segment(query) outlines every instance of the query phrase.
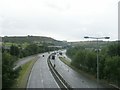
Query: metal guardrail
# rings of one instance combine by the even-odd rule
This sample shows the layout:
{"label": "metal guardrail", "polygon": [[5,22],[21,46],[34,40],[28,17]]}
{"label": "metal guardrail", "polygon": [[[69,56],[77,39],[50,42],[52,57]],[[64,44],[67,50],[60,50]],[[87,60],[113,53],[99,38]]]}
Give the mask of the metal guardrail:
{"label": "metal guardrail", "polygon": [[61,83],[61,84],[64,86],[59,88],[64,88],[68,90],[72,90],[72,87],[67,83],[69,82],[66,82],[63,78],[54,67],[51,62],[50,59],[50,58],[52,54],[48,57],[48,59],[47,60],[49,68],[50,68],[52,74],[54,74]]}

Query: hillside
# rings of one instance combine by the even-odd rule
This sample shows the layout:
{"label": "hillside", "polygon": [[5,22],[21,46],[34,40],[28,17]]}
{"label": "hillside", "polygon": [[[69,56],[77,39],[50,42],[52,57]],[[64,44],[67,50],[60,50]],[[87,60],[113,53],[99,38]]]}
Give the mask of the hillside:
{"label": "hillside", "polygon": [[[92,48],[97,47],[97,41],[80,41],[76,42],[69,42],[70,45],[75,46],[82,46]],[[110,44],[112,41],[99,41],[99,47],[100,47]]]}
{"label": "hillside", "polygon": [[5,36],[7,37],[2,37],[2,41],[5,42],[18,43],[26,43],[24,42],[31,43],[48,43],[52,45],[62,45],[62,46],[66,44],[67,43],[62,42],[64,41],[59,41],[54,39],[50,37],[36,36],[10,36],[12,37]]}

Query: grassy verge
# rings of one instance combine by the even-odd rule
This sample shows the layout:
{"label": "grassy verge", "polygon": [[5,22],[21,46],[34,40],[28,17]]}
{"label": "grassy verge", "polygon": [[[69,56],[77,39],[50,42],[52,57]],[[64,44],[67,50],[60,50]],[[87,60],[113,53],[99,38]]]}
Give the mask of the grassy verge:
{"label": "grassy verge", "polygon": [[58,58],[64,63],[70,67],[74,70],[78,72],[79,72],[81,71],[72,65],[70,64],[72,63],[67,60],[65,59],[67,58],[61,57]]}
{"label": "grassy verge", "polygon": [[59,57],[60,60],[64,63],[71,67],[72,67],[71,63],[68,61],[63,57]]}
{"label": "grassy verge", "polygon": [[86,76],[87,78],[94,79],[95,81],[95,76],[92,75],[87,73],[86,72],[79,69],[72,65],[70,64],[72,63],[67,60],[65,60],[67,59],[63,57],[59,57],[60,60],[67,65],[77,72],[81,74],[82,72],[82,75]]}
{"label": "grassy verge", "polygon": [[12,88],[26,88],[28,79],[29,77],[29,75],[33,66],[37,59],[38,58],[33,58],[35,59],[31,60],[25,64],[21,67],[23,69],[20,70],[18,78],[17,78],[15,83]]}

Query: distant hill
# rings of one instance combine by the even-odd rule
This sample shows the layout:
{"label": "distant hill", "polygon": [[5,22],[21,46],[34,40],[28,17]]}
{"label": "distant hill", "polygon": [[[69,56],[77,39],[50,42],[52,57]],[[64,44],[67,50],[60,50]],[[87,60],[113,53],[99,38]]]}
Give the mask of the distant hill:
{"label": "distant hill", "polygon": [[[73,42],[69,42],[70,45],[75,46],[81,46],[88,47],[92,48],[97,47],[97,41],[95,40],[93,41],[83,41]],[[110,41],[101,41],[103,40],[99,41],[99,47],[101,47],[107,45],[111,43]]]}
{"label": "distant hill", "polygon": [[48,43],[54,45],[62,45],[62,46],[66,44],[65,42],[56,40],[50,37],[36,36],[31,36],[27,35],[29,36],[9,36],[11,37],[8,36],[2,37],[2,41],[5,42],[19,43],[25,43],[23,42],[32,43]]}

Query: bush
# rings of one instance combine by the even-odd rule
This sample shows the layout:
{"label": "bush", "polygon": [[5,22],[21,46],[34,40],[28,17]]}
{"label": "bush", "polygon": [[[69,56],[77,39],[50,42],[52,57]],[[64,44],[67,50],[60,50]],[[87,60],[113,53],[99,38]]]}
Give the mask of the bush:
{"label": "bush", "polygon": [[[100,48],[102,49],[100,53],[99,51],[99,77],[100,79],[104,79],[110,82],[112,82],[119,86],[120,86],[120,42],[111,42],[109,46],[108,44],[107,46]],[[91,49],[92,50],[88,49],[85,49],[83,46],[82,48],[77,46],[78,47],[71,48],[67,50],[67,54],[72,60],[71,64],[76,67],[81,69],[85,71],[87,70],[88,71],[94,75],[95,74],[96,76],[96,70],[97,64],[96,66],[97,61],[96,57],[96,52]]]}
{"label": "bush", "polygon": [[15,74],[17,74],[17,72],[14,72],[13,69],[13,64],[15,60],[15,58],[8,53],[4,52],[2,55],[2,82],[3,80],[2,84],[3,86],[1,87],[5,88],[9,88],[13,83],[15,78]]}

